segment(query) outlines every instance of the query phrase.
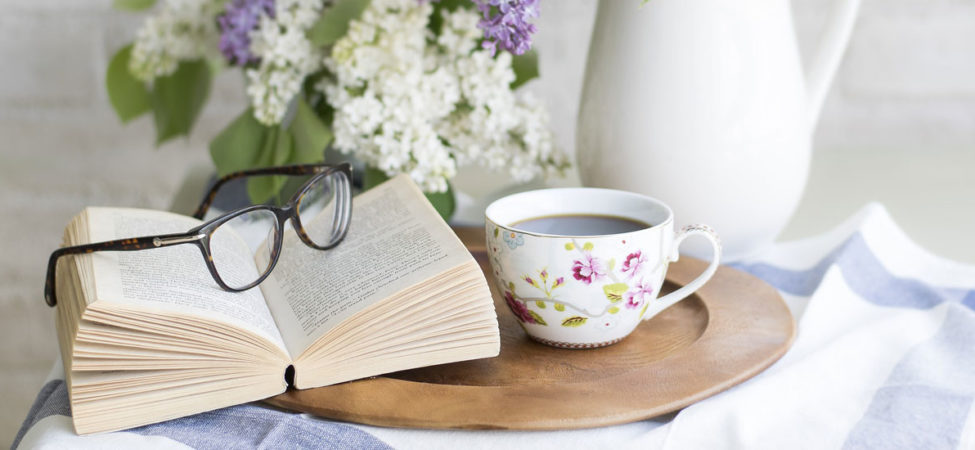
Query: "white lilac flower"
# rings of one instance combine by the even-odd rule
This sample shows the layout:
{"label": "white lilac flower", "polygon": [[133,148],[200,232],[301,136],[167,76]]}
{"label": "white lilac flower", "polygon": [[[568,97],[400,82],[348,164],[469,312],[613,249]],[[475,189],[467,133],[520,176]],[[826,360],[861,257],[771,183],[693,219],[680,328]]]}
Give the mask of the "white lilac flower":
{"label": "white lilac flower", "polygon": [[280,23],[303,29],[308,29],[315,23],[320,16],[324,3],[331,3],[321,0],[275,0],[275,17]]}
{"label": "white lilac flower", "polygon": [[475,164],[506,171],[517,180],[525,181],[540,174],[558,171],[567,165],[565,157],[553,148],[547,112],[529,97],[517,97],[509,87],[514,78],[510,53],[502,53],[495,59],[487,50],[479,48],[478,13],[462,9],[444,13],[443,28],[435,41],[429,39],[427,24],[433,9],[429,3],[412,0],[373,0],[360,19],[351,23],[347,34],[334,45],[324,64],[333,76],[317,85],[335,111],[333,125],[336,147],[341,151],[354,154],[368,164],[389,174],[407,173],[427,192],[443,192],[459,164]]}
{"label": "white lilac flower", "polygon": [[213,18],[223,9],[224,0],[168,0],[161,7],[156,15],[149,17],[137,33],[134,43],[129,68],[130,72],[139,79],[149,82],[158,77],[172,74],[176,69],[180,61],[197,59],[211,56],[217,51],[219,39],[219,31]]}
{"label": "white lilac flower", "polygon": [[250,52],[259,62],[257,67],[245,70],[247,83],[246,92],[251,101],[256,119],[267,125],[279,124],[284,117],[290,102],[300,91],[305,78],[319,68],[322,55],[313,46],[306,36],[306,32],[320,15],[323,5],[322,0],[276,0],[275,5],[275,17],[262,14],[259,26],[250,33]]}

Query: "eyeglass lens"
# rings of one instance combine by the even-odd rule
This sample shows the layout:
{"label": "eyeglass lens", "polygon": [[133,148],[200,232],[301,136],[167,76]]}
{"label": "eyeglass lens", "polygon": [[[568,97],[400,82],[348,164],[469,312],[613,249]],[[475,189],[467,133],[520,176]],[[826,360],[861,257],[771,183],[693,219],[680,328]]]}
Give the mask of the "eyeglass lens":
{"label": "eyeglass lens", "polygon": [[299,199],[297,209],[299,218],[307,236],[318,246],[329,246],[335,243],[341,236],[342,223],[348,211],[349,203],[347,199],[348,180],[345,174],[341,172],[335,172],[326,176],[320,177],[314,181]]}
{"label": "eyeglass lens", "polygon": [[218,274],[225,284],[234,289],[241,289],[254,283],[267,272],[270,262],[270,258],[258,258],[257,267],[247,260],[254,261],[253,253],[245,240],[255,237],[254,242],[265,240],[269,252],[273,247],[276,237],[279,232],[277,219],[272,211],[265,209],[257,209],[236,216],[215,228],[210,237],[210,249],[213,264]]}

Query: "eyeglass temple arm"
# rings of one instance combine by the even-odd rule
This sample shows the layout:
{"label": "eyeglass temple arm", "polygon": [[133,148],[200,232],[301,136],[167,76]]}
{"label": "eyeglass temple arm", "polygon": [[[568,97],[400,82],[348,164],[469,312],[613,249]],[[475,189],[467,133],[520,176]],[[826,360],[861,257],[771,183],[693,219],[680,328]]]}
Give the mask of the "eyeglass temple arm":
{"label": "eyeglass temple arm", "polygon": [[318,163],[320,164],[309,164],[271,167],[252,169],[230,173],[217,180],[207,193],[193,215],[193,218],[202,219],[214,200],[219,188],[227,182],[232,180],[249,176],[270,175],[284,175],[297,176],[314,174],[323,172],[331,168],[337,168],[348,173],[351,173],[351,167],[348,163],[344,163],[337,165]]}
{"label": "eyeglass temple arm", "polygon": [[132,251],[193,242],[203,238],[204,234],[192,233],[173,234],[131,238],[60,248],[54,251],[49,258],[44,291],[45,300],[48,305],[54,307],[57,303],[55,288],[55,281],[57,262],[60,257],[68,255],[92,253],[98,251]]}

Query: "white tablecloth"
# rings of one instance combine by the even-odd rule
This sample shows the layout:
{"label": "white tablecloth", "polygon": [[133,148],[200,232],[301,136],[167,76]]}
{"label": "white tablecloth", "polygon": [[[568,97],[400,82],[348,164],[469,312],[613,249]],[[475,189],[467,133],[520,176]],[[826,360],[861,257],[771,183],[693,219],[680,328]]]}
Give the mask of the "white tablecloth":
{"label": "white tablecloth", "polygon": [[[592,429],[540,432],[404,430],[344,424],[275,410],[252,403],[122,432],[80,437],[72,432],[61,364],[56,364],[15,442],[23,448],[180,448],[249,448],[254,447],[470,449],[485,448],[636,448],[699,449],[742,448],[759,449],[808,448],[975,448],[975,268],[935,257],[911,242],[880,205],[870,205],[827,234],[799,241],[778,244],[757,256],[733,265],[754,274],[780,290],[798,322],[798,337],[789,352],[769,369],[738,386],[665,417],[618,426]],[[971,240],[970,230],[956,230],[947,225],[945,231]]]}

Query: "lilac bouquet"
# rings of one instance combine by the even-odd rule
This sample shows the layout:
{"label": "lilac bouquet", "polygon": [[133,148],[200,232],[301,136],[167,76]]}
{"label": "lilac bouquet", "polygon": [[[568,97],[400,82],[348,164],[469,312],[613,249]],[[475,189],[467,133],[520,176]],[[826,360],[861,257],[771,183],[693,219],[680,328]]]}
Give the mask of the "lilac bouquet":
{"label": "lilac bouquet", "polygon": [[[516,92],[516,88],[537,75],[537,56],[530,49],[539,8],[536,0],[167,0],[156,7],[137,34],[134,42],[120,50],[108,65],[107,83],[110,100],[123,122],[151,111],[156,126],[158,143],[188,133],[207,98],[214,69],[239,68],[244,75],[249,106],[210,142],[210,153],[219,174],[260,166],[322,161],[326,146],[354,156],[368,165],[367,184],[400,173],[407,173],[430,194],[446,193],[459,164],[474,164],[506,172],[518,180],[559,172],[568,165],[564,154],[553,148],[546,110],[528,95]],[[253,201],[262,202],[274,196],[283,186],[276,182],[251,183],[247,188]],[[152,6],[154,0],[115,0],[116,5],[132,9]]]}

